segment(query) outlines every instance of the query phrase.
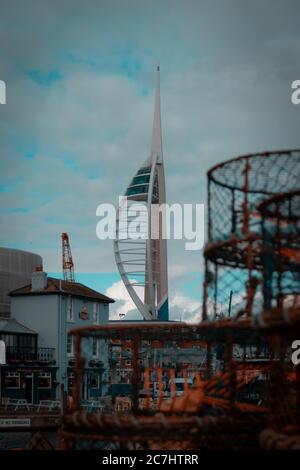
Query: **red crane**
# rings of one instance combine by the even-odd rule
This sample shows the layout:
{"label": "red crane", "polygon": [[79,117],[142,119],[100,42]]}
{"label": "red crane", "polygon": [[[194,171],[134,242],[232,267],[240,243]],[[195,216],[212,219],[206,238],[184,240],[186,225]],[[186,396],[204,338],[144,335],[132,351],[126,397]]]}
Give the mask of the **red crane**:
{"label": "red crane", "polygon": [[63,233],[61,234],[62,244],[62,261],[63,277],[65,281],[74,282],[75,282],[74,266],[68,234],[67,233]]}

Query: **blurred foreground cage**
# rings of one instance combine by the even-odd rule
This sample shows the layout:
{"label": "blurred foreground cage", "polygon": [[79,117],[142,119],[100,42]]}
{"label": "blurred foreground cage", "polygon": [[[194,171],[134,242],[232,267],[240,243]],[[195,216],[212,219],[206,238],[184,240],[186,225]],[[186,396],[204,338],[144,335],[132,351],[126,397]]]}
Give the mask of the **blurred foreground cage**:
{"label": "blurred foreground cage", "polygon": [[300,311],[300,190],[275,196],[259,205],[262,216],[263,253],[264,275],[264,309],[267,310],[274,308],[281,310],[288,319],[288,312],[295,315]]}
{"label": "blurred foreground cage", "polygon": [[[278,351],[270,352],[269,337],[271,323],[260,329],[251,323],[250,319],[224,319],[195,325],[189,325],[182,323],[137,323],[87,327],[73,330],[75,349],[75,376],[72,407],[64,413],[60,434],[60,447],[64,449],[77,448],[104,448],[118,445],[122,448],[179,449],[232,448],[255,448],[258,444],[258,434],[268,425],[269,399],[268,391],[270,374],[273,362],[278,360]],[[81,379],[85,360],[85,343],[92,338],[108,341],[115,340],[124,340],[131,350],[132,372],[130,377],[131,387],[131,395],[126,401],[130,406],[120,407],[108,397],[102,397],[106,402],[106,406],[86,410]],[[163,347],[173,342],[177,347],[186,341],[197,343],[204,356],[193,372],[193,383],[188,383],[188,369],[184,367],[178,368],[173,364],[177,361],[175,356],[172,364],[167,366],[145,363],[141,360],[145,342],[147,343],[148,357],[156,355],[154,346],[158,341]],[[149,386],[151,372],[155,369],[161,386],[160,378],[167,376],[170,381],[170,394],[166,396],[163,387],[159,386],[157,395],[153,394]],[[176,394],[176,383],[174,379],[179,376],[184,377],[184,386],[180,394]]]}
{"label": "blurred foreground cage", "polygon": [[300,173],[300,149],[245,155],[222,163],[212,168],[208,173],[208,242],[205,249],[205,276],[203,298],[203,319],[223,316],[250,315],[263,312],[263,275],[261,215],[258,209],[260,203],[276,194],[299,189]]}

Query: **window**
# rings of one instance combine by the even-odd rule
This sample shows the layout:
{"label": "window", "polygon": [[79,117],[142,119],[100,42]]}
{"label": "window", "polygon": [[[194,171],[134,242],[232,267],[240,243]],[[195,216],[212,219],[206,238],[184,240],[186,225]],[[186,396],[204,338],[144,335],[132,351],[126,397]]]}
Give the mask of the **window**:
{"label": "window", "polygon": [[52,380],[51,379],[51,373],[49,372],[43,372],[38,374],[38,388],[41,389],[50,389],[51,387]]}
{"label": "window", "polygon": [[148,185],[139,185],[137,186],[129,187],[127,190],[125,195],[128,196],[137,194],[141,194],[148,193]]}
{"label": "window", "polygon": [[7,389],[19,389],[20,387],[20,373],[12,372],[6,372],[4,378],[4,384]]}
{"label": "window", "polygon": [[95,324],[99,324],[99,304],[97,303],[93,303],[93,323]]}
{"label": "window", "polygon": [[97,357],[99,353],[99,344],[97,338],[92,338],[92,353],[93,357]]}
{"label": "window", "polygon": [[6,345],[7,348],[17,348],[18,342],[18,338],[16,335],[4,334],[2,335],[1,336],[2,341],[3,340]]}
{"label": "window", "polygon": [[150,178],[150,174],[146,174],[148,175],[136,176],[134,177],[130,185],[130,186],[137,185],[145,183],[149,183]]}
{"label": "window", "polygon": [[27,351],[28,352],[34,352],[36,341],[36,337],[33,335],[20,335],[19,338],[19,348]]}
{"label": "window", "polygon": [[100,378],[98,373],[94,373],[93,375],[92,373],[91,382],[91,388],[94,389],[99,389],[100,387]]}
{"label": "window", "polygon": [[73,355],[73,339],[72,335],[68,334],[67,337],[67,354],[69,355]]}
{"label": "window", "polygon": [[140,169],[139,169],[137,173],[138,175],[141,174],[145,174],[149,173],[150,175],[151,169],[150,167],[144,167]]}
{"label": "window", "polygon": [[68,296],[67,303],[67,321],[69,322],[73,322],[74,320],[73,300],[74,299],[70,296]]}

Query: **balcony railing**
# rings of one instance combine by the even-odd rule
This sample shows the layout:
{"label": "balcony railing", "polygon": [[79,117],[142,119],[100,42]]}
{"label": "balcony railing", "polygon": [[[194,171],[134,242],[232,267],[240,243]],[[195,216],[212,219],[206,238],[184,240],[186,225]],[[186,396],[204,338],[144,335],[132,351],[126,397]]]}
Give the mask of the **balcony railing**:
{"label": "balcony railing", "polygon": [[53,348],[38,348],[37,351],[37,356],[38,362],[49,363],[55,363],[55,355],[54,357],[55,349]]}
{"label": "balcony railing", "polygon": [[55,356],[54,358],[55,348],[38,348],[36,349],[32,347],[20,347],[8,346],[6,349],[6,359],[7,363],[24,362],[28,363],[29,362],[36,362],[46,364],[51,364],[55,363]]}

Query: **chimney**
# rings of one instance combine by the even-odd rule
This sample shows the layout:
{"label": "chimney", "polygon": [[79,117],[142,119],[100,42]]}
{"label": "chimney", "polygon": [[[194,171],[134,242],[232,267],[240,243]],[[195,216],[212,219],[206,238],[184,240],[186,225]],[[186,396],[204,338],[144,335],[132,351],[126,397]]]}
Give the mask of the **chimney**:
{"label": "chimney", "polygon": [[32,291],[43,290],[47,287],[47,273],[43,272],[43,267],[41,266],[37,266],[32,274],[32,282],[31,289]]}

